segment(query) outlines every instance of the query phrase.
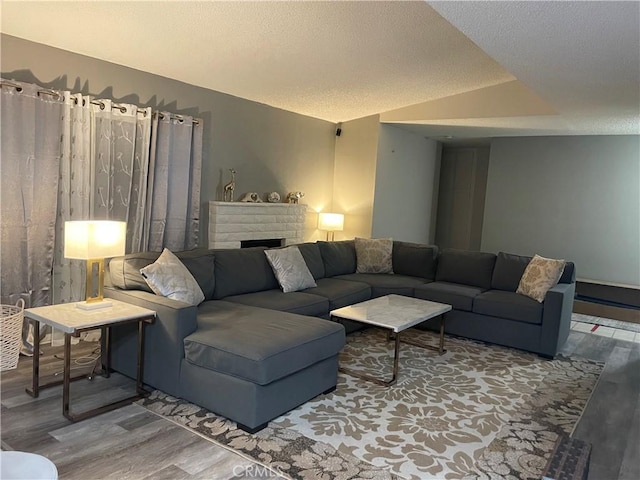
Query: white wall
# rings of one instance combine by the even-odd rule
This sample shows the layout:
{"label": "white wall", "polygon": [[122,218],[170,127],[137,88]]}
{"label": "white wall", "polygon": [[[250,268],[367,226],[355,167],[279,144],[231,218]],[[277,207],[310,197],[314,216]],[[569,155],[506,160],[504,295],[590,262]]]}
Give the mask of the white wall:
{"label": "white wall", "polygon": [[634,286],[640,286],[640,136],[578,136],[574,137],[539,137],[494,139],[491,147],[481,250],[540,255],[575,261],[578,279]]}
{"label": "white wall", "polygon": [[404,241],[428,243],[433,240],[435,232],[435,210],[434,206],[437,201],[438,170],[439,164],[438,143],[391,125],[381,124],[378,144],[372,229],[372,237],[376,238],[389,237]]}

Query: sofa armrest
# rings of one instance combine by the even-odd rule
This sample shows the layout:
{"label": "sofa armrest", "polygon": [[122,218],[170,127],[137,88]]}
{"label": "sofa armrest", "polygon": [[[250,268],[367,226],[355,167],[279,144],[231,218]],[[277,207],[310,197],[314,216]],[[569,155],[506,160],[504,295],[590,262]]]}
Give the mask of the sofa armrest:
{"label": "sofa armrest", "polygon": [[540,351],[544,356],[554,357],[567,340],[570,330],[575,291],[575,283],[559,283],[548,291],[545,297],[543,307],[543,314],[540,344]]}
{"label": "sofa armrest", "polygon": [[[183,339],[197,329],[197,307],[147,292],[135,290],[123,290],[105,287],[104,296],[156,311],[156,321],[145,327],[144,362],[143,383],[175,395],[178,391],[181,361],[184,357],[184,346]],[[137,326],[132,324],[111,328],[111,364],[112,368],[130,377],[135,379],[137,360]]]}

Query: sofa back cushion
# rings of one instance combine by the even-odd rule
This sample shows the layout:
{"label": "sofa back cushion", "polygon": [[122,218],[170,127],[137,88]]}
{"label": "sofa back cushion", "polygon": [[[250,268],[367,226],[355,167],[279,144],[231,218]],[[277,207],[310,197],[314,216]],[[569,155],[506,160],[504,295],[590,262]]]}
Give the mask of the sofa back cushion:
{"label": "sofa back cushion", "polygon": [[490,288],[505,291],[515,292],[526,267],[530,261],[531,257],[499,252],[497,255]]}
{"label": "sofa back cushion", "polygon": [[[112,258],[109,263],[109,272],[111,283],[116,287],[127,290],[140,290],[152,292],[139,270],[153,263],[159,258],[161,252],[140,252]],[[215,286],[214,265],[214,251],[204,249],[196,249],[182,252],[174,252],[196,280],[205,296],[205,301],[213,298]]]}
{"label": "sofa back cushion", "polygon": [[[493,289],[516,292],[522,276],[532,257],[499,252],[496,257],[496,261],[491,282],[491,288]],[[564,270],[559,283],[571,283],[575,282],[575,265],[571,262],[566,262]]]}
{"label": "sofa back cushion", "polygon": [[317,243],[304,243],[302,244],[298,244],[297,246],[315,280],[317,280],[325,277],[325,268],[319,246]]}
{"label": "sofa back cushion", "polygon": [[393,265],[393,272],[397,274],[405,275],[434,280],[436,272],[436,259],[438,250],[437,246],[398,241],[394,240],[393,245],[392,261]]}
{"label": "sofa back cushion", "polygon": [[325,276],[328,277],[355,273],[357,263],[356,259],[355,244],[354,240],[346,240],[344,241],[327,242],[323,241],[317,242],[319,246],[325,269]]}
{"label": "sofa back cushion", "polygon": [[447,249],[439,253],[436,274],[436,281],[441,281],[473,286],[487,289],[491,288],[491,282],[496,256],[492,253],[465,251],[461,250]]}
{"label": "sofa back cushion", "polygon": [[572,262],[567,261],[562,275],[558,283],[575,283],[576,279],[575,264]]}
{"label": "sofa back cushion", "polygon": [[220,299],[229,296],[275,289],[280,288],[276,278],[264,252],[264,247],[239,249],[215,250],[215,286],[214,299]]}

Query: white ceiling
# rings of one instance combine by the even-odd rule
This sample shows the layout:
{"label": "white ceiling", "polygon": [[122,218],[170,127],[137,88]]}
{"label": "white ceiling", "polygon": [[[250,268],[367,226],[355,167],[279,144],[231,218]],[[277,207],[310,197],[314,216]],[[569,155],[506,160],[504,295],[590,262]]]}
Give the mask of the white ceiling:
{"label": "white ceiling", "polygon": [[579,134],[640,134],[640,2],[520,2],[326,1],[254,2],[134,1],[30,2],[2,0],[1,29],[4,33],[333,122],[338,122],[380,113],[382,121],[397,123],[428,136],[485,137],[489,136]]}

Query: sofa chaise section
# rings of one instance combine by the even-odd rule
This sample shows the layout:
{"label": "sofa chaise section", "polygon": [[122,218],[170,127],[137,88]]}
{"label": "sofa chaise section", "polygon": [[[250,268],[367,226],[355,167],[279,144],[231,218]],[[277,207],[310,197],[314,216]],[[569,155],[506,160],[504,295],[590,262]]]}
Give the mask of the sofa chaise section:
{"label": "sofa chaise section", "polygon": [[[205,295],[205,301],[197,307],[150,293],[139,269],[157,260],[159,253],[145,252],[112,259],[109,269],[108,282],[111,286],[104,289],[107,296],[157,311],[156,322],[145,328],[145,357],[144,383],[167,393],[196,403],[237,422],[241,428],[253,432],[265,426],[266,422],[334,387],[337,381],[337,357],[345,342],[344,326],[312,316],[303,316],[276,309],[266,309],[244,304],[242,300],[230,302],[215,299],[225,295],[254,298],[284,299],[271,270],[264,269],[264,248],[220,251],[204,250],[176,253],[193,276]],[[112,368],[131,377],[135,378],[137,330],[124,326],[111,329]],[[313,312],[325,316],[329,303],[325,297],[308,294],[298,294],[320,307]],[[253,346],[242,349],[243,342]],[[231,363],[242,369],[234,371]],[[241,370],[252,375],[241,375]]]}
{"label": "sofa chaise section", "polygon": [[220,301],[203,303],[199,308],[197,330],[184,338],[185,357],[183,361],[180,389],[188,393],[192,401],[237,422],[247,431],[259,430],[270,420],[296,407],[321,392],[332,390],[336,386],[338,355],[345,343],[344,329],[341,325],[321,319]]}

